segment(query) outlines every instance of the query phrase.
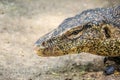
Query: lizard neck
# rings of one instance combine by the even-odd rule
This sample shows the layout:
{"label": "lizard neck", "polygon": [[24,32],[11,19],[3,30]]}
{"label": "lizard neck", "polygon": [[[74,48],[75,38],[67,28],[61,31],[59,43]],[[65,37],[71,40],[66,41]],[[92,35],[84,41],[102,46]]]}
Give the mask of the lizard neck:
{"label": "lizard neck", "polygon": [[80,46],[77,46],[77,53],[83,52],[87,52],[93,54],[103,56],[112,56],[110,57],[120,56],[120,39],[118,38],[114,39],[108,39],[102,40],[98,39],[88,40],[84,40],[83,43],[82,42]]}

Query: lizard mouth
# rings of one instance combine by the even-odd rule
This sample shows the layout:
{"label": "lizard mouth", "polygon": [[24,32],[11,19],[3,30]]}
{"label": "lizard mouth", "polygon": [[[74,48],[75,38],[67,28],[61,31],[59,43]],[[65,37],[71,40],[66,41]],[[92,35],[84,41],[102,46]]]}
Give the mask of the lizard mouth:
{"label": "lizard mouth", "polygon": [[37,55],[43,57],[56,56],[60,56],[64,55],[64,53],[59,47],[55,46],[51,47],[47,47],[35,45],[34,48],[35,53],[37,53]]}
{"label": "lizard mouth", "polygon": [[35,45],[34,48],[35,53],[37,53],[37,55],[42,56],[44,57],[43,52],[45,48],[46,47]]}

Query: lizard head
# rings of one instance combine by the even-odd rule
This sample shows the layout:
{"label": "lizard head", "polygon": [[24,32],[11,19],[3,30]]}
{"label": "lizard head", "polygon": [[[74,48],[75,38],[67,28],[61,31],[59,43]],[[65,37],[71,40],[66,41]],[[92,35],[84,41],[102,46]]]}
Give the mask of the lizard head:
{"label": "lizard head", "polygon": [[[38,44],[40,45],[35,45],[35,49],[36,53],[40,56],[59,56],[69,54],[84,52],[91,52],[95,54],[97,50],[96,48],[96,50],[94,49],[97,44],[98,48],[100,46],[98,45],[100,42],[105,40],[106,39],[111,37],[111,32],[110,27],[113,25],[109,24],[103,24],[105,23],[97,24],[89,23],[81,26],[77,26],[72,28],[68,30],[62,34],[58,35],[59,36],[48,38],[50,39],[43,40]],[[91,50],[92,49],[94,50]]]}

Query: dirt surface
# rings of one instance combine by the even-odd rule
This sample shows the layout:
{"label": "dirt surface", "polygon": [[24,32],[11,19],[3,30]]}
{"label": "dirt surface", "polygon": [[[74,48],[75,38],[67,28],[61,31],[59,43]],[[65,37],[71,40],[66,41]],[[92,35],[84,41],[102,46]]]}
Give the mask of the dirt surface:
{"label": "dirt surface", "polygon": [[35,42],[35,41],[48,32],[52,30],[58,26],[64,19],[75,15],[80,13],[84,10],[88,9],[111,6],[120,5],[120,0],[0,0],[0,80],[119,80],[119,75],[116,75],[104,76],[102,72],[103,66],[103,62],[102,64],[103,57],[98,56],[84,53],[82,53],[78,55],[69,55],[57,57],[40,57],[35,54],[33,50],[33,46]]}

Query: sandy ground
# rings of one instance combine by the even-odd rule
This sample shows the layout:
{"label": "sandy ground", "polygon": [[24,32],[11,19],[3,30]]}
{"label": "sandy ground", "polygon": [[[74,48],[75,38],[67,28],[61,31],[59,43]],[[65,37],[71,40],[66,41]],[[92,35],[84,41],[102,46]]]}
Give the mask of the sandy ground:
{"label": "sandy ground", "polygon": [[[87,73],[84,71],[84,67],[83,66],[81,70],[78,66],[71,67],[74,64],[85,62],[93,62],[94,57],[95,58],[100,58],[101,61],[101,57],[93,55],[90,55],[89,60],[87,56],[90,54],[76,55],[70,55],[59,57],[51,57],[49,58],[45,57],[40,57],[35,54],[33,50],[33,46],[35,42],[35,41],[48,32],[52,30],[58,26],[65,18],[73,16],[77,14],[78,14],[84,10],[99,7],[106,7],[120,4],[120,0],[115,0],[115,2],[112,0],[60,0],[0,0],[0,80],[119,80],[119,78],[114,75],[108,76],[107,77],[103,76],[101,71],[94,72],[94,71]],[[102,68],[97,67],[101,70]],[[74,68],[73,70],[71,69]]]}

